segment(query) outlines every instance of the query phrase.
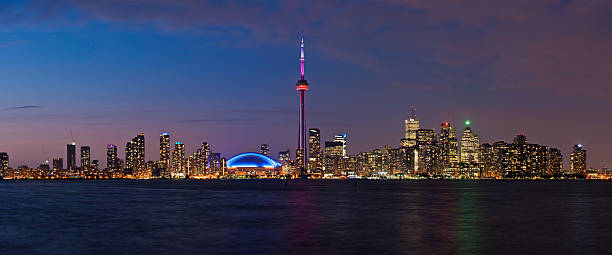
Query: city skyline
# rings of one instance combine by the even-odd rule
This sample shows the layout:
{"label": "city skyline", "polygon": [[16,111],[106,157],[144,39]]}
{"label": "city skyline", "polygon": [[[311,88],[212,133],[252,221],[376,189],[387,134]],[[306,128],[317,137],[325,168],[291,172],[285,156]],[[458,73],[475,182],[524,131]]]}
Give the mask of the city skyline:
{"label": "city skyline", "polygon": [[[472,13],[462,10],[445,18],[452,6],[444,1],[437,4],[381,3],[370,8],[368,15],[361,15],[358,7],[348,3],[334,3],[330,11],[345,8],[342,18],[353,22],[345,24],[324,18],[329,12],[313,12],[314,18],[300,14],[318,7],[321,2],[293,6],[288,4],[276,15],[277,6],[260,5],[258,15],[270,16],[287,24],[263,26],[261,22],[242,18],[216,21],[198,18],[200,14],[215,11],[235,18],[251,5],[210,6],[192,2],[199,15],[183,9],[185,2],[172,4],[180,8],[164,19],[151,8],[142,9],[140,17],[134,18],[102,3],[74,3],[59,1],[52,4],[4,4],[9,18],[0,46],[3,92],[1,96],[0,150],[11,154],[11,166],[26,164],[33,166],[60,156],[67,162],[65,145],[76,139],[79,153],[81,145],[91,146],[91,159],[104,161],[107,144],[119,145],[119,157],[123,158],[125,143],[141,132],[151,137],[165,130],[184,143],[189,154],[206,140],[225,156],[257,150],[259,144],[270,144],[273,156],[280,150],[295,149],[295,105],[296,43],[302,30],[309,40],[309,79],[317,88],[308,92],[307,128],[320,128],[322,141],[332,140],[334,134],[347,133],[350,138],[349,153],[354,154],[388,145],[397,146],[397,139],[403,135],[402,121],[410,115],[410,105],[417,105],[422,128],[437,128],[440,122],[459,124],[472,119],[481,142],[511,141],[516,134],[525,133],[531,142],[559,148],[564,156],[564,166],[568,166],[572,145],[582,144],[589,150],[589,167],[599,168],[611,166],[609,145],[612,137],[607,130],[612,124],[606,113],[612,108],[606,97],[610,94],[607,60],[609,36],[601,37],[597,29],[610,23],[599,14],[608,8],[601,1],[574,12],[577,3],[544,4],[527,12],[514,8],[496,8],[485,15],[475,8]],[[386,18],[381,14],[389,8],[416,12],[405,20]],[[390,24],[410,33],[400,36],[388,33],[384,27]],[[444,32],[449,26],[477,39],[471,40],[460,34]],[[146,148],[158,148],[157,137],[146,140]],[[517,28],[534,36],[514,38]],[[212,27],[229,22],[214,33],[199,26]],[[29,19],[20,19],[15,15],[26,10],[30,13]],[[498,41],[499,33],[508,34],[508,44]],[[484,25],[485,16],[498,21],[488,27]],[[79,14],[71,18],[63,15],[69,10]],[[373,41],[369,35],[376,32],[381,41]],[[426,32],[416,23],[435,28]],[[129,13],[135,9],[119,3]],[[335,35],[340,29],[350,32]],[[530,5],[520,0],[519,6]],[[328,22],[313,22],[318,18]]]}

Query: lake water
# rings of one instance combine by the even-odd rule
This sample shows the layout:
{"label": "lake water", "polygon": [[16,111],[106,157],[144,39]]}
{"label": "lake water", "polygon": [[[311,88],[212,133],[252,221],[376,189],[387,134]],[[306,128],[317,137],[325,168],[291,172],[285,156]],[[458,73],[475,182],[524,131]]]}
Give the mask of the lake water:
{"label": "lake water", "polygon": [[20,181],[0,180],[0,254],[288,254],[591,254],[612,253],[612,183],[589,181],[363,181],[295,180],[287,182],[280,180],[241,180],[219,181],[181,180],[68,181]]}

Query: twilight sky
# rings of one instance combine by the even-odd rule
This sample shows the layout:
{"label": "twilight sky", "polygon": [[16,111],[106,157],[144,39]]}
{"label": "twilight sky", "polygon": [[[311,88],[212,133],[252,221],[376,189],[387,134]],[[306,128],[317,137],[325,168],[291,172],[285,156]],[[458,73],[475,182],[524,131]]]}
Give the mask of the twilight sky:
{"label": "twilight sky", "polygon": [[461,136],[463,119],[471,119],[473,128],[483,142],[510,141],[518,133],[526,133],[528,141],[562,149],[567,167],[572,144],[581,143],[588,151],[589,167],[612,167],[612,99],[612,0],[532,0],[495,1],[491,0],[376,0],[367,1],[317,0],[302,1],[90,0],[34,0],[0,2],[0,151],[9,152],[12,167],[23,164],[34,166],[51,157],[66,157],[66,144],[72,142],[71,130],[79,145],[91,145],[93,158],[105,163],[105,144],[118,144],[122,155],[127,141],[140,132],[146,133],[147,160],[158,160],[159,134],[167,129],[173,141],[183,141],[191,154],[203,140],[212,143],[212,149],[226,157],[245,151],[256,151],[261,143],[269,143],[275,158],[279,150],[294,149],[297,143],[298,97],[295,86],[298,76],[298,37],[303,30],[306,47],[306,76],[311,86],[306,98],[308,127],[320,127],[326,141],[335,133],[347,132],[350,153],[368,151],[388,144],[397,147],[403,134],[403,121],[409,114],[410,105],[415,105],[423,128],[436,128],[444,121],[452,122]]}

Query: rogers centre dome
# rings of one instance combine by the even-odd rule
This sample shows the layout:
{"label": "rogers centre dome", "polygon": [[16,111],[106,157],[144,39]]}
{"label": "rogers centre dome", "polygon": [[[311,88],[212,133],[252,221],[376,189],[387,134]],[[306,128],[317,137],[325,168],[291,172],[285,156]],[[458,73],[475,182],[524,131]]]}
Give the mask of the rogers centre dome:
{"label": "rogers centre dome", "polygon": [[227,166],[227,171],[230,176],[249,178],[276,178],[280,176],[282,168],[280,163],[265,155],[257,153],[250,152],[239,154],[229,159],[226,164]]}
{"label": "rogers centre dome", "polygon": [[231,158],[227,162],[227,167],[230,168],[276,168],[282,165],[271,158],[267,156],[262,154],[249,152],[250,153],[245,153],[239,154]]}

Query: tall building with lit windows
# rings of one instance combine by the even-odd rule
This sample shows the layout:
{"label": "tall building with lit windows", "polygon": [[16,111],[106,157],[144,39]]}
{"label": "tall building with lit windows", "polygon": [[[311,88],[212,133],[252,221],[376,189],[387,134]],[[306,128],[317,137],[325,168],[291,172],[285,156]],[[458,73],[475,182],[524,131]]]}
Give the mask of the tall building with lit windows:
{"label": "tall building with lit windows", "polygon": [[570,157],[570,170],[572,174],[578,173],[582,173],[586,172],[587,168],[587,152],[580,143],[579,145],[574,145],[573,150]]}
{"label": "tall building with lit windows", "polygon": [[145,169],[145,139],[144,134],[141,133],[135,137],[130,141],[126,145],[125,158],[125,165],[127,169],[131,170],[131,174],[138,174]]}
{"label": "tall building with lit windows", "polygon": [[140,134],[136,136],[134,141],[135,141],[136,150],[135,159],[135,168],[139,170],[139,171],[144,169],[145,165],[145,137],[143,133],[140,133]]}
{"label": "tall building with lit windows", "polygon": [[461,143],[460,152],[461,157],[460,159],[461,165],[460,176],[469,178],[474,177],[478,177],[480,173],[479,165],[480,159],[479,154],[480,150],[479,148],[480,144],[479,140],[478,135],[473,132],[471,128],[471,121],[467,120],[465,123],[465,127],[464,132],[461,139]]}
{"label": "tall building with lit windows", "polygon": [[91,150],[89,146],[81,146],[81,168],[84,170],[89,170],[91,166]]}
{"label": "tall building with lit windows", "polygon": [[117,147],[113,144],[109,144],[106,148],[107,148],[107,154],[106,158],[107,170],[110,171],[114,171],[119,170],[118,163]]}
{"label": "tall building with lit windows", "polygon": [[456,134],[455,128],[451,126],[450,122],[442,122],[440,128],[440,137],[439,141],[440,151],[440,155],[441,167],[444,175],[451,176],[456,176],[458,171],[459,165],[459,159],[458,140]]}
{"label": "tall building with lit windows", "polygon": [[323,174],[330,174],[339,175],[341,171],[343,149],[345,145],[342,141],[338,141],[334,140],[335,141],[325,141],[324,170]]}
{"label": "tall building with lit windows", "polygon": [[404,139],[402,139],[402,143],[401,146],[404,147],[412,147],[416,145],[417,143],[417,132],[420,128],[420,121],[414,116],[409,119],[405,121],[405,132]]}
{"label": "tall building with lit windows", "polygon": [[203,142],[201,145],[201,152],[200,156],[201,158],[200,162],[202,171],[205,175],[207,172],[207,168],[209,165],[209,161],[210,157],[211,149],[210,145],[206,142]]}
{"label": "tall building with lit windows", "polygon": [[420,173],[427,173],[437,175],[441,175],[441,170],[439,166],[439,150],[437,141],[436,136],[436,132],[432,129],[418,129],[417,132],[417,142],[416,146],[418,153],[418,166],[417,171]]}
{"label": "tall building with lit windows", "polygon": [[77,167],[76,164],[76,142],[71,143],[73,144],[67,144],[67,169],[72,170],[73,170]]}
{"label": "tall building with lit windows", "polygon": [[9,168],[9,157],[8,153],[4,152],[0,152],[0,177],[4,177],[6,173],[6,172]]}
{"label": "tall building with lit windows", "polygon": [[309,136],[308,137],[308,168],[311,173],[318,172],[322,171],[322,162],[323,160],[321,146],[321,137],[320,130],[316,128],[311,128],[308,132]]}
{"label": "tall building with lit windows", "polygon": [[339,134],[335,135],[334,140],[334,142],[338,142],[342,144],[342,148],[341,155],[342,157],[346,157],[347,155],[347,138],[346,133],[342,133],[344,134]]}
{"label": "tall building with lit windows", "polygon": [[171,150],[170,141],[170,137],[168,133],[167,132],[163,132],[160,136],[160,159],[159,159],[162,169],[163,167],[162,171],[170,169],[171,155],[170,157]]}
{"label": "tall building with lit windows", "polygon": [[172,167],[172,174],[171,174],[173,178],[185,177],[186,175],[185,170],[186,172],[185,161],[185,148],[184,144],[180,142],[176,142],[175,145],[175,149],[173,150]]}
{"label": "tall building with lit windows", "polygon": [[562,154],[560,150],[555,148],[549,148],[548,153],[548,174],[554,175],[558,175],[563,173],[563,158]]}

